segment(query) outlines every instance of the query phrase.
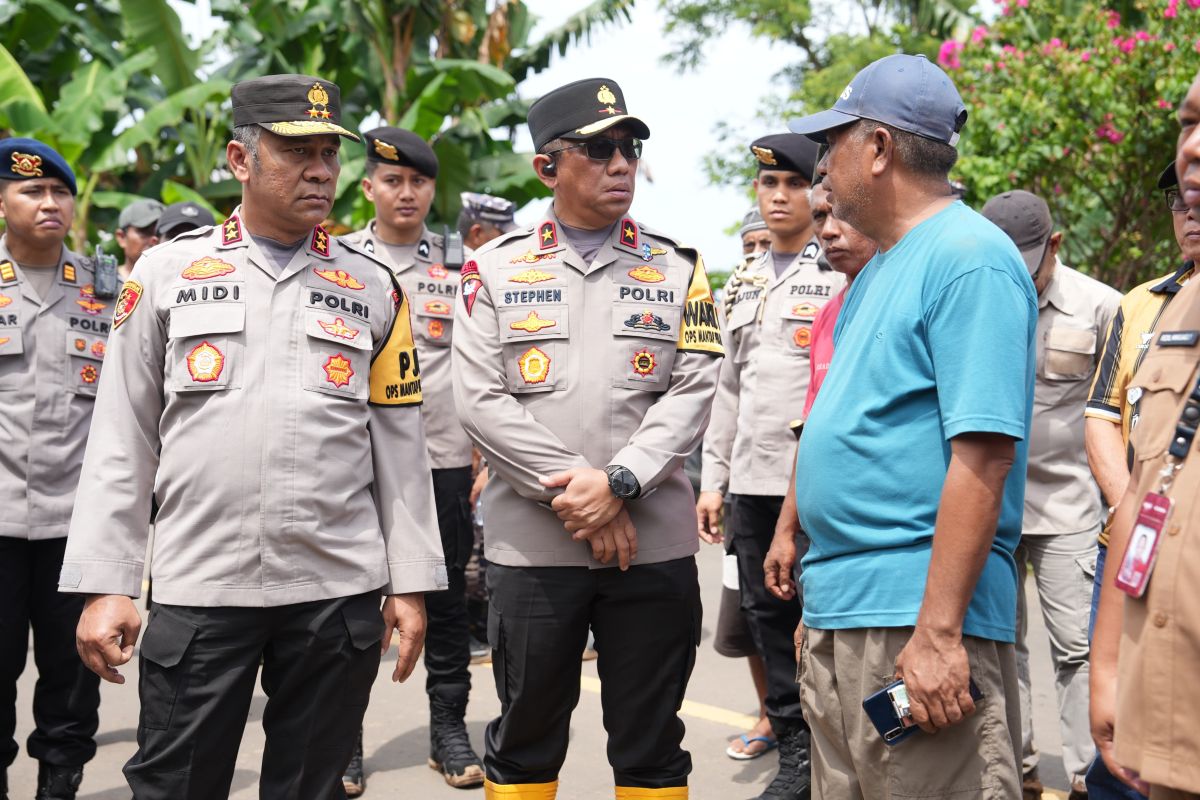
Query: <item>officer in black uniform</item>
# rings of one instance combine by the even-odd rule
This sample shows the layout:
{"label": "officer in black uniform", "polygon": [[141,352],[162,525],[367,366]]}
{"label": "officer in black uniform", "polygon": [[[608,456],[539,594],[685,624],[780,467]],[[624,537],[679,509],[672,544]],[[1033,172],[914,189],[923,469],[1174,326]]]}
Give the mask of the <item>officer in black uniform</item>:
{"label": "officer in black uniform", "polygon": [[95,755],[100,680],[83,665],[75,649],[75,626],[84,605],[81,596],[58,594],[57,586],[112,315],[111,302],[97,296],[91,262],[63,246],[74,217],[76,182],[71,169],[56,151],[33,139],[11,138],[0,142],[0,212],[7,228],[0,242],[0,502],[5,510],[0,525],[0,797],[7,799],[7,769],[19,753],[15,733],[16,683],[26,664],[30,628],[38,677],[33,696],[34,730],[27,740],[26,753],[39,761],[37,800],[72,800],[81,781],[83,765]]}

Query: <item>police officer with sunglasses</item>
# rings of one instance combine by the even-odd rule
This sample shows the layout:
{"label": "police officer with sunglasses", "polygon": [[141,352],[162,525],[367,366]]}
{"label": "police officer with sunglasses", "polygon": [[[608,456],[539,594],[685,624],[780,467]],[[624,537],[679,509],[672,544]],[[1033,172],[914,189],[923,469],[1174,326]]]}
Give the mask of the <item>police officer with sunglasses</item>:
{"label": "police officer with sunglasses", "polygon": [[[532,105],[528,122],[537,152],[533,166],[555,197],[545,216],[534,226],[506,234],[480,248],[463,269],[452,347],[456,405],[465,428],[487,460],[492,474],[483,495],[490,601],[488,633],[502,714],[487,727],[485,761],[487,798],[546,800],[555,797],[580,689],[580,658],[590,629],[594,632],[616,798],[687,798],[691,756],[680,747],[684,728],[677,714],[696,655],[701,630],[692,488],[681,467],[704,433],[723,351],[717,315],[700,255],[629,216],[646,123],[629,113],[617,83],[598,78],[569,83]],[[581,786],[563,793],[580,797]]]}

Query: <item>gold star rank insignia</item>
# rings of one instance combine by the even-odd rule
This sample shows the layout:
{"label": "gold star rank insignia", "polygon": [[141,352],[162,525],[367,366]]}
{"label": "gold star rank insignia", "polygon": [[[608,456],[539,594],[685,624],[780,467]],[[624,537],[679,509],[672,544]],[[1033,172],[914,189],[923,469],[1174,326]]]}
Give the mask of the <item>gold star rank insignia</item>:
{"label": "gold star rank insignia", "polygon": [[540,243],[539,248],[543,250],[551,249],[557,247],[557,238],[556,227],[554,223],[550,221],[545,221],[539,228]]}

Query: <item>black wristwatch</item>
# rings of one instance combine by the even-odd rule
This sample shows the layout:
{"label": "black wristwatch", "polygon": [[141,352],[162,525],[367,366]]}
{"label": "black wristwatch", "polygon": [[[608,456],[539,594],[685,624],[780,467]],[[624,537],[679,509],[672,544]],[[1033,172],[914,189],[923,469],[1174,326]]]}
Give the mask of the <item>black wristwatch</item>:
{"label": "black wristwatch", "polygon": [[610,489],[617,498],[624,500],[636,499],[641,493],[641,486],[634,474],[626,467],[618,465],[611,465],[605,468],[609,483]]}

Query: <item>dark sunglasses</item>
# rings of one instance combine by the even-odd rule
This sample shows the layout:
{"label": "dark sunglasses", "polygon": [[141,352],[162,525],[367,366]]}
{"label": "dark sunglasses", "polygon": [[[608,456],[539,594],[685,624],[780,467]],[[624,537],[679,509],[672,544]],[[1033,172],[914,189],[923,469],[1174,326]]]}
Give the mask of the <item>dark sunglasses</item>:
{"label": "dark sunglasses", "polygon": [[549,151],[545,155],[552,155],[566,150],[583,148],[588,159],[606,162],[610,160],[615,151],[619,150],[626,160],[638,160],[641,156],[643,143],[640,139],[634,138],[617,139],[607,138],[593,138],[555,150]]}
{"label": "dark sunglasses", "polygon": [[1164,192],[1165,201],[1169,210],[1174,213],[1180,213],[1188,211],[1188,206],[1183,200],[1179,189],[1175,188],[1171,188]]}

